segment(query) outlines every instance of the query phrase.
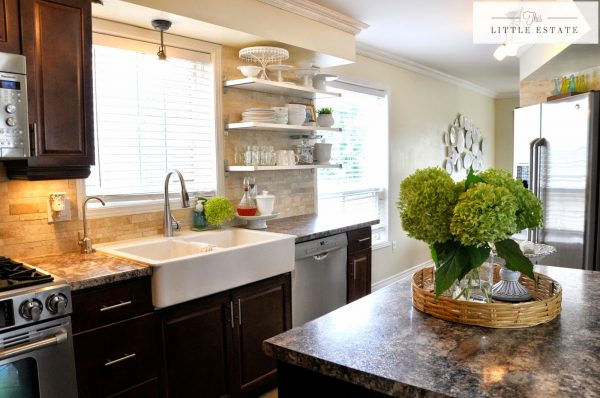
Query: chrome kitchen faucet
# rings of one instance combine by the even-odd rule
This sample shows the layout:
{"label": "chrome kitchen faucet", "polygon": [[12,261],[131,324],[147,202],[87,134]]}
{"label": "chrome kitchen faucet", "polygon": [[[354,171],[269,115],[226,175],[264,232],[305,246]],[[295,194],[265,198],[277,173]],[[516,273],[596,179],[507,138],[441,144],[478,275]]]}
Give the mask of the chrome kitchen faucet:
{"label": "chrome kitchen faucet", "polygon": [[184,179],[182,175],[178,170],[175,169],[166,175],[164,187],[164,216],[163,218],[164,234],[165,237],[173,237],[173,228],[179,230],[181,226],[180,222],[174,219],[171,213],[170,207],[169,196],[169,180],[172,174],[175,173],[177,174],[180,182],[181,190],[182,207],[187,208],[190,206],[189,201],[189,195],[186,189]]}

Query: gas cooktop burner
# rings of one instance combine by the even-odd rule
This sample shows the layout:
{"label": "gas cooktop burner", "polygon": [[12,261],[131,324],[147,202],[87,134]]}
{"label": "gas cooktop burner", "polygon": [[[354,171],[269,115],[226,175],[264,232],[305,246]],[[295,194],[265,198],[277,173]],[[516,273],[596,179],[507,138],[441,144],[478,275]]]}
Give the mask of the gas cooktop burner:
{"label": "gas cooktop burner", "polygon": [[0,256],[0,292],[43,283],[52,282],[54,278],[50,275],[39,271],[32,267],[19,262],[14,261],[9,258]]}

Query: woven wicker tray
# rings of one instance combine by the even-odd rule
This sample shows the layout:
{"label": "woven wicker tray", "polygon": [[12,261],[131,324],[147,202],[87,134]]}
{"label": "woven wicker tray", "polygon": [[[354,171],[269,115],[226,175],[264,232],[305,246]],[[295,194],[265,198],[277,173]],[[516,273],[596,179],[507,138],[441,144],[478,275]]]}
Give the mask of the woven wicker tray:
{"label": "woven wicker tray", "polygon": [[[414,308],[438,318],[454,322],[492,328],[517,328],[528,327],[551,321],[559,315],[561,311],[562,290],[560,285],[552,279],[544,275],[536,273],[538,280],[537,287],[531,279],[522,276],[520,281],[531,293],[533,300],[528,302],[520,303],[511,303],[496,301],[489,303],[470,302],[457,300],[442,296],[436,299],[432,288],[434,283],[434,271],[432,266],[418,271],[412,276],[412,300]],[[499,267],[495,267],[494,282],[499,280]]]}

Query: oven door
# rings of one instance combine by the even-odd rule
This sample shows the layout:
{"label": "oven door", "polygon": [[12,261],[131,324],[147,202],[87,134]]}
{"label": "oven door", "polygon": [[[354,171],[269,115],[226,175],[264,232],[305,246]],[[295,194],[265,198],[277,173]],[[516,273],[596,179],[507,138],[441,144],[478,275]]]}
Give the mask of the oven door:
{"label": "oven door", "polygon": [[49,398],[60,397],[64,398],[77,397],[77,392],[73,349],[71,331],[70,316],[21,328],[0,334],[0,397],[29,398]]}

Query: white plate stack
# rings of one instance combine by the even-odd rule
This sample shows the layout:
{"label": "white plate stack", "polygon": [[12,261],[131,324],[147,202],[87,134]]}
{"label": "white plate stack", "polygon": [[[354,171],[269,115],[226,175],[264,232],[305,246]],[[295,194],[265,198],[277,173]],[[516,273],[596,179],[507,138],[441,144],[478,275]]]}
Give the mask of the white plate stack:
{"label": "white plate stack", "polygon": [[270,108],[275,112],[275,123],[278,124],[287,124],[288,122],[288,108],[284,107],[274,107]]}
{"label": "white plate stack", "polygon": [[288,110],[288,124],[293,125],[302,125],[306,119],[306,106],[301,104],[287,104],[286,107]]}
{"label": "white plate stack", "polygon": [[242,113],[242,122],[251,122],[272,123],[276,123],[276,115],[275,111],[271,109],[259,108],[250,108]]}

